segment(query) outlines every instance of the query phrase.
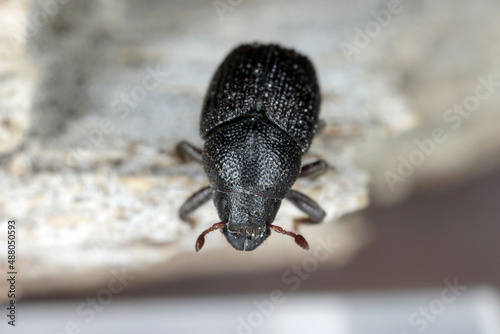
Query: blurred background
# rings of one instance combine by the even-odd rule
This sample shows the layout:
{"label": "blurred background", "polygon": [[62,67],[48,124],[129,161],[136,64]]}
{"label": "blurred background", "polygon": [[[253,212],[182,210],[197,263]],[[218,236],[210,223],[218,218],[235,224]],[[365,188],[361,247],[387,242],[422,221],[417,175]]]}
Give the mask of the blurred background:
{"label": "blurred background", "polygon": [[[213,1],[51,0],[0,0],[0,242],[7,246],[8,219],[17,221],[16,296],[16,327],[7,324],[9,296],[7,251],[0,251],[2,319],[0,333],[196,333],[238,333],[303,332],[359,334],[460,333],[500,334],[500,243],[499,204],[500,174],[500,22],[500,2],[492,0],[391,1],[280,1],[218,0]],[[201,146],[198,130],[201,103],[211,76],[225,55],[238,44],[256,41],[278,43],[308,55],[316,66],[322,92],[321,116],[328,125],[315,140],[305,163],[320,155],[334,167],[317,180],[300,180],[294,187],[318,201],[328,214],[322,225],[300,228],[312,248],[306,253],[285,236],[274,235],[253,253],[236,252],[218,232],[208,236],[204,250],[195,254],[193,245],[199,233],[218,219],[211,202],[194,214],[198,224],[193,230],[177,219],[177,209],[191,193],[207,183],[201,167],[193,163],[181,164],[172,152],[177,142],[185,139]],[[285,202],[275,223],[288,229],[301,212]]]}

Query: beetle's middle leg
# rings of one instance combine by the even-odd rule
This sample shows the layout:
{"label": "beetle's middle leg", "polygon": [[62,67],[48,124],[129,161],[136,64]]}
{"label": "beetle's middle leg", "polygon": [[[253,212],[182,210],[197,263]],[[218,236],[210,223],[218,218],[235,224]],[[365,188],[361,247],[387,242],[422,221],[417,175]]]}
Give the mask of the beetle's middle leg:
{"label": "beetle's middle leg", "polygon": [[302,167],[298,177],[303,177],[318,176],[323,173],[328,169],[328,164],[323,160],[318,160],[316,161],[302,166]]}
{"label": "beetle's middle leg", "polygon": [[202,163],[202,149],[199,148],[187,142],[183,141],[178,144],[177,143],[176,149],[177,153],[183,161],[192,160]]}
{"label": "beetle's middle leg", "polygon": [[212,192],[211,188],[212,187],[208,186],[203,188],[196,192],[188,198],[179,210],[179,217],[184,221],[190,223],[191,227],[195,225],[195,221],[190,217],[188,215],[197,209],[211,198]]}
{"label": "beetle's middle leg", "polygon": [[313,200],[304,194],[293,190],[290,190],[285,197],[289,200],[299,209],[309,216],[306,218],[300,218],[294,219],[294,228],[297,229],[300,224],[317,224],[321,222],[326,215],[323,209]]}

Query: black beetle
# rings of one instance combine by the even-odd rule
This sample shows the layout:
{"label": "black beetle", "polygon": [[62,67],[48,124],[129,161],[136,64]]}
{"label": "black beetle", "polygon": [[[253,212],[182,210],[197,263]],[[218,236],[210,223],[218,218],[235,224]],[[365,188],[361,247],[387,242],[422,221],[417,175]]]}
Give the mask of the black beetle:
{"label": "black beetle", "polygon": [[318,118],[320,101],[319,87],[314,68],[308,58],[294,51],[273,44],[267,45],[255,44],[242,45],[233,50],[219,66],[212,79],[204,101],[200,124],[200,133],[205,142],[203,150],[183,141],[177,145],[177,152],[183,160],[192,159],[202,163],[210,185],[193,194],[181,207],[179,213],[182,220],[193,223],[188,215],[212,197],[221,221],[204,231],[197,240],[195,248],[197,252],[203,247],[206,233],[219,229],[236,250],[254,251],[270,234],[272,229],[277,232],[292,236],[300,247],[309,249],[307,241],[300,235],[272,225],[282,200],[286,198],[308,215],[308,218],[296,219],[295,223],[315,224],[321,222],[326,214],[314,201],[305,195],[290,189],[298,177],[308,176],[325,171],[328,167],[325,161],[320,160],[301,167],[302,156],[308,151],[314,136],[319,130],[321,122]]}

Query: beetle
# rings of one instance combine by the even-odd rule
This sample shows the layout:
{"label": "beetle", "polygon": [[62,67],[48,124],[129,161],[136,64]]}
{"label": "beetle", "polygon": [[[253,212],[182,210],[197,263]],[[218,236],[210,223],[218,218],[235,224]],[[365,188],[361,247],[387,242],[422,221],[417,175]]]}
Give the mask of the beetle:
{"label": "beetle", "polygon": [[179,143],[175,149],[183,161],[194,160],[202,163],[210,185],[201,189],[188,198],[178,211],[181,220],[195,224],[189,214],[212,198],[221,221],[202,232],[195,243],[195,250],[199,251],[203,247],[206,234],[219,229],[234,248],[241,251],[250,251],[256,248],[274,231],[291,236],[300,247],[308,249],[308,244],[303,236],[272,224],[284,197],[309,216],[294,220],[296,229],[299,223],[316,224],[323,220],[325,213],[317,203],[305,195],[291,188],[297,178],[315,175],[325,171],[329,166],[323,159],[301,166],[302,158],[309,148],[313,138],[323,123],[319,120],[320,92],[314,67],[307,57],[291,49],[284,48],[278,45],[253,43],[241,45],[230,52],[217,69],[210,83],[203,104],[200,122],[200,135],[205,141],[203,150],[185,141]]}

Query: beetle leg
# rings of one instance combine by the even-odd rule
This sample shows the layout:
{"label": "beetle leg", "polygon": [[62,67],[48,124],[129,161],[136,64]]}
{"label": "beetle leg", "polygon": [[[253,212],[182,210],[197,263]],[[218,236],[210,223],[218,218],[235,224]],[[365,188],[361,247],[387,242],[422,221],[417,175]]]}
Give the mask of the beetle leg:
{"label": "beetle leg", "polygon": [[319,160],[302,166],[301,170],[298,177],[302,177],[317,176],[324,172],[328,169],[328,164],[323,160]]}
{"label": "beetle leg", "polygon": [[202,163],[202,149],[199,148],[187,142],[183,141],[179,143],[178,143],[176,147],[177,154],[178,154],[183,162],[185,162],[189,160],[193,160]]}
{"label": "beetle leg", "polygon": [[317,203],[307,196],[299,192],[291,190],[287,193],[286,198],[289,200],[299,209],[309,216],[306,218],[300,218],[294,219],[294,229],[297,230],[300,224],[317,224],[321,222],[325,216],[325,212]]}
{"label": "beetle leg", "polygon": [[191,217],[187,216],[205,203],[211,198],[212,192],[210,186],[208,186],[203,188],[196,192],[188,198],[179,210],[179,217],[184,221],[190,223],[191,227],[195,225],[195,221]]}

